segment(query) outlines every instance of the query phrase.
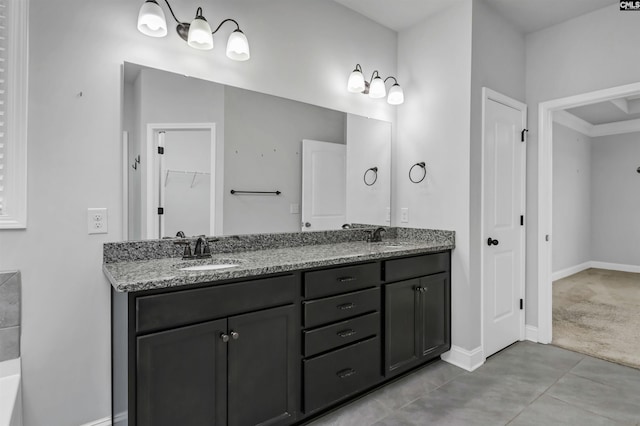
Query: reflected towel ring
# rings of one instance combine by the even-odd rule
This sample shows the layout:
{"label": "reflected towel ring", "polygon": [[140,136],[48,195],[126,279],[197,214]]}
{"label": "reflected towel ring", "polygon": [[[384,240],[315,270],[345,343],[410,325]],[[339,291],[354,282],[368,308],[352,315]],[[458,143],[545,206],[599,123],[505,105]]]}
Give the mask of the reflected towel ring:
{"label": "reflected towel ring", "polygon": [[[368,169],[367,169],[364,174],[363,178],[365,185],[370,186],[374,185],[377,180],[378,176],[377,174],[378,170],[378,168],[377,167],[373,167]],[[367,180],[367,176],[370,172],[374,173],[373,174],[373,179],[371,182],[371,179]]]}
{"label": "reflected towel ring", "polygon": [[[425,179],[426,175],[426,166],[425,162],[420,162],[415,164],[410,168],[409,173],[409,179],[411,182],[416,184],[421,182]],[[417,166],[418,166],[422,168],[423,172],[422,177],[418,180],[414,180],[412,177],[412,173],[413,169]]]}

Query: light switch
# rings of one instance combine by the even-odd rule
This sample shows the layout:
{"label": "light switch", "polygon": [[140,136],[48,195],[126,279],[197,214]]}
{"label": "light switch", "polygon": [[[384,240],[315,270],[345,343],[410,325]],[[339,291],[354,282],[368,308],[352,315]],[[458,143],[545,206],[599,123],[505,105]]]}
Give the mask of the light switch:
{"label": "light switch", "polygon": [[401,211],[401,217],[400,219],[401,223],[409,223],[409,209],[407,208],[402,208]]}
{"label": "light switch", "polygon": [[108,215],[107,208],[87,208],[88,234],[104,234],[108,233]]}

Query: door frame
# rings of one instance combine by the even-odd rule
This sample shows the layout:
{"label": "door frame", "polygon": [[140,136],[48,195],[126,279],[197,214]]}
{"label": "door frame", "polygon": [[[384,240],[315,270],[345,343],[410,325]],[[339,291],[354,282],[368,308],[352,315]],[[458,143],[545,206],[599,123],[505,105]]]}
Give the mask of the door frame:
{"label": "door frame", "polygon": [[[553,112],[566,109],[609,100],[621,97],[631,96],[640,94],[640,83],[634,83],[552,100],[539,103],[538,110],[538,205],[538,228],[537,239],[538,243],[537,256],[538,288],[538,342],[547,344],[552,342],[552,308],[553,304],[552,283],[552,215],[553,178],[552,174],[553,166]],[[547,235],[551,238],[546,240]]]}
{"label": "door frame", "polygon": [[224,144],[216,138],[216,123],[147,123],[146,128],[146,141],[142,156],[144,160],[144,181],[142,187],[142,210],[141,214],[143,235],[143,239],[159,239],[159,223],[158,216],[155,212],[158,206],[158,195],[154,189],[160,178],[157,165],[154,159],[154,155],[156,148],[156,134],[161,131],[209,130],[211,139],[211,165],[212,171],[210,185],[214,193],[210,200],[211,223],[213,227],[213,235],[222,235],[223,202],[224,152]]}
{"label": "door frame", "polygon": [[[522,119],[522,129],[526,129],[527,125],[527,105],[486,87],[482,87],[482,123],[481,146],[481,196],[480,219],[480,233],[481,237],[479,242],[480,256],[481,309],[481,343],[483,358],[486,359],[485,342],[485,284],[484,275],[485,247],[484,242],[485,228],[484,224],[485,194],[485,185],[484,172],[485,168],[484,159],[485,154],[486,106],[487,102],[491,100],[520,111]],[[521,237],[520,249],[521,253],[520,260],[520,283],[519,288],[520,294],[519,298],[524,299],[525,291],[526,241],[526,220],[525,225],[520,227]],[[526,145],[522,151],[520,162],[522,170],[520,182],[521,192],[521,211],[524,215],[526,211]],[[526,309],[521,309],[519,315],[519,339],[524,341],[525,335],[525,315]]]}

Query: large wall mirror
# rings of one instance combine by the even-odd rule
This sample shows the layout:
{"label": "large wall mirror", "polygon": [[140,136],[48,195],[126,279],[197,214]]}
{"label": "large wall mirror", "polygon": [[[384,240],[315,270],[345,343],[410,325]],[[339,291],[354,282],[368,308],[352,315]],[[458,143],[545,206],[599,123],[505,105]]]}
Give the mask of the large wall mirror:
{"label": "large wall mirror", "polygon": [[311,231],[337,229],[348,223],[387,225],[391,224],[390,209],[391,123],[336,111],[300,102],[137,65],[124,63],[123,136],[125,146],[127,237],[132,240],[171,237],[183,232],[186,236]]}

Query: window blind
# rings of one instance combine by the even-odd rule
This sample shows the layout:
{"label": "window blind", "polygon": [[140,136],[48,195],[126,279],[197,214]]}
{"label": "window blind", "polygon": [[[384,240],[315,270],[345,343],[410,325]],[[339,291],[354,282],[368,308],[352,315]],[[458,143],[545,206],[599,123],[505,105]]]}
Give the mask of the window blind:
{"label": "window blind", "polygon": [[4,214],[6,198],[6,193],[5,189],[6,185],[7,167],[7,140],[6,135],[7,131],[6,127],[7,93],[7,74],[8,42],[7,38],[8,34],[8,15],[7,4],[8,0],[0,0],[0,215]]}

